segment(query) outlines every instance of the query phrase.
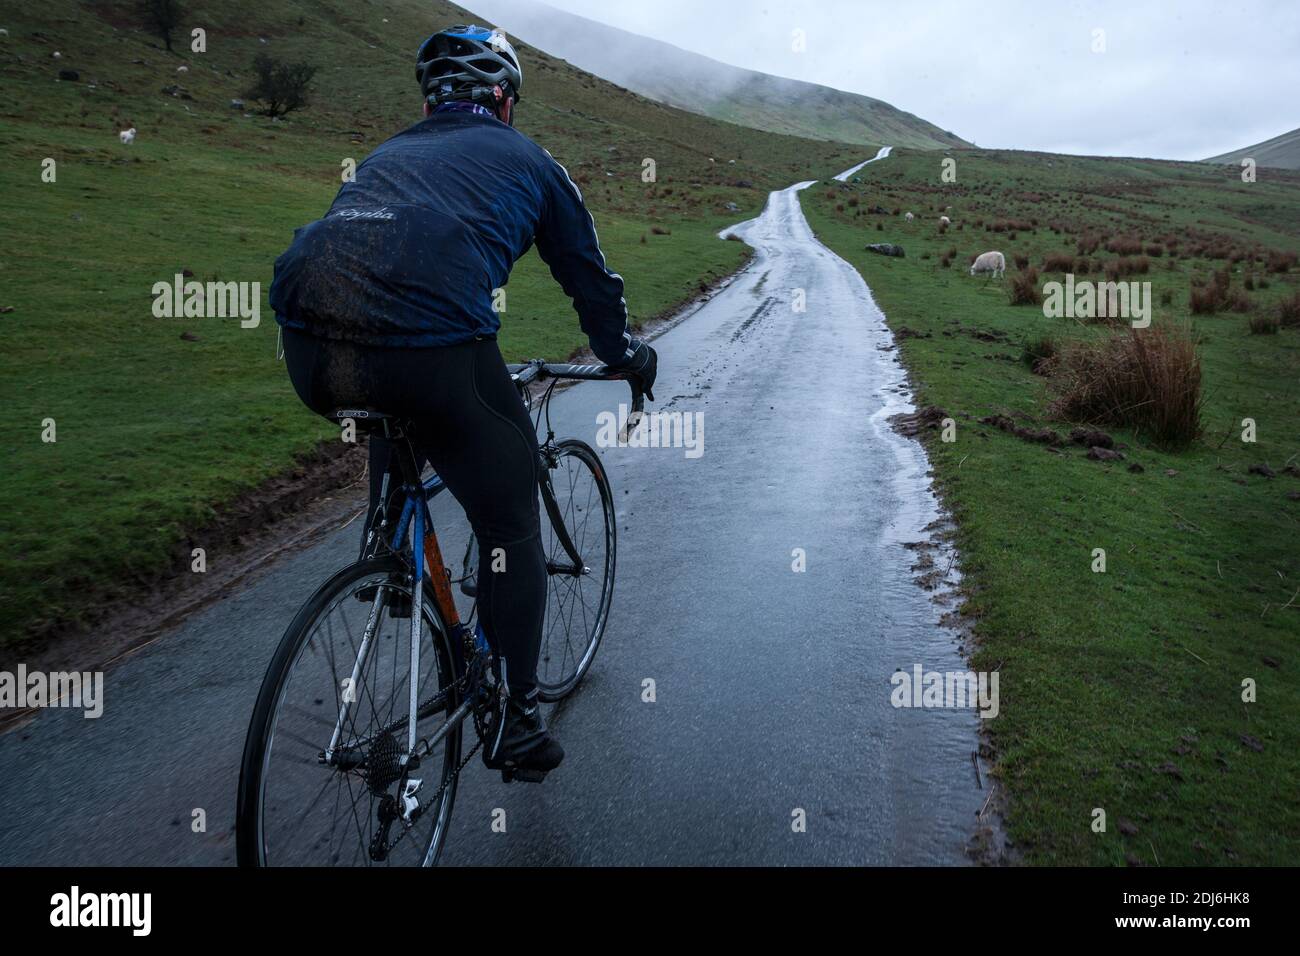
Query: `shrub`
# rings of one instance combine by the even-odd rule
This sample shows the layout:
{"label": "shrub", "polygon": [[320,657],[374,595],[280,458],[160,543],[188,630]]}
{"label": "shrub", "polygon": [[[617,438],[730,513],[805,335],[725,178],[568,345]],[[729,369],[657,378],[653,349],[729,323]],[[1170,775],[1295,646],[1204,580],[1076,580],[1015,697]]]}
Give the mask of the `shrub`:
{"label": "shrub", "polygon": [[1281,301],[1277,306],[1276,315],[1280,325],[1288,328],[1300,325],[1300,291],[1296,291],[1288,298]]}
{"label": "shrub", "polygon": [[1030,260],[1028,256],[1023,254],[1013,254],[1013,261],[1017,269],[1023,270],[1029,268]]}
{"label": "shrub", "polygon": [[1249,298],[1243,290],[1235,289],[1226,293],[1224,297],[1224,306],[1227,310],[1240,313],[1244,313],[1251,310],[1251,304]]}
{"label": "shrub", "polygon": [[1222,305],[1222,299],[1215,286],[1208,286],[1200,288],[1193,286],[1190,291],[1189,298],[1189,308],[1192,314],[1207,315],[1216,313]]}
{"label": "shrub", "polygon": [[1038,285],[1039,277],[1037,269],[1032,267],[1018,272],[1012,278],[1008,294],[1011,305],[1041,305],[1041,295]]}
{"label": "shrub", "polygon": [[1106,247],[1107,251],[1124,256],[1140,254],[1143,250],[1143,245],[1140,239],[1129,237],[1116,237],[1107,242]]}
{"label": "shrub", "polygon": [[1039,338],[1029,340],[1022,346],[1021,361],[1028,366],[1034,374],[1049,375],[1058,353],[1058,348],[1054,340],[1049,336],[1043,336]]}
{"label": "shrub", "polygon": [[1277,334],[1281,326],[1277,316],[1255,316],[1250,319],[1248,324],[1250,333],[1255,335],[1266,334]]}
{"label": "shrub", "polygon": [[1075,263],[1074,257],[1066,253],[1055,253],[1047,256],[1044,260],[1043,267],[1046,272],[1056,272],[1069,273],[1074,271]]}
{"label": "shrub", "polygon": [[655,225],[651,227],[651,234],[658,235],[664,236],[671,235],[671,230],[665,227]]}
{"label": "shrub", "polygon": [[1160,446],[1175,448],[1186,446],[1200,434],[1200,418],[1203,401],[1201,390],[1201,366],[1196,341],[1187,330],[1154,325],[1146,330],[1124,329],[1099,340],[1075,343],[1061,350],[1053,363],[1051,383],[1055,396],[1051,407],[1054,415],[1087,424],[1132,428]]}
{"label": "shrub", "polygon": [[1146,274],[1150,267],[1150,261],[1145,255],[1136,257],[1122,257],[1105,263],[1104,270],[1107,280],[1116,281],[1120,278],[1138,274]]}
{"label": "shrub", "polygon": [[137,11],[148,30],[162,39],[168,52],[173,51],[172,33],[181,27],[183,13],[178,0],[137,0]]}
{"label": "shrub", "polygon": [[258,54],[254,61],[253,68],[257,76],[255,84],[243,93],[244,97],[266,103],[262,113],[272,117],[284,115],[294,110],[301,109],[308,105],[306,97],[308,87],[317,70],[315,66],[305,63],[287,64],[265,54]]}
{"label": "shrub", "polygon": [[1296,264],[1298,258],[1296,252],[1281,252],[1269,251],[1266,262],[1266,271],[1273,273],[1285,273]]}

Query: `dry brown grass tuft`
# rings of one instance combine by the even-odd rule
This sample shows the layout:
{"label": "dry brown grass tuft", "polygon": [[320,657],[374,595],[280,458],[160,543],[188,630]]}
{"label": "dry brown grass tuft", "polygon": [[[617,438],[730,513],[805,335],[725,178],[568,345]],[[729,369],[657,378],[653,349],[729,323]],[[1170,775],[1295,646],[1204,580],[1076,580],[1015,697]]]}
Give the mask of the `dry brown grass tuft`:
{"label": "dry brown grass tuft", "polygon": [[1036,268],[1030,267],[1015,274],[1012,278],[1008,292],[1011,305],[1040,305],[1042,300],[1039,285],[1039,275]]}
{"label": "dry brown grass tuft", "polygon": [[1087,424],[1131,428],[1158,445],[1171,448],[1184,447],[1199,436],[1202,404],[1201,367],[1196,341],[1188,331],[1174,327],[1154,325],[1146,329],[1126,329],[1094,341],[1076,342],[1060,350],[1052,363],[1053,413],[1063,418]]}

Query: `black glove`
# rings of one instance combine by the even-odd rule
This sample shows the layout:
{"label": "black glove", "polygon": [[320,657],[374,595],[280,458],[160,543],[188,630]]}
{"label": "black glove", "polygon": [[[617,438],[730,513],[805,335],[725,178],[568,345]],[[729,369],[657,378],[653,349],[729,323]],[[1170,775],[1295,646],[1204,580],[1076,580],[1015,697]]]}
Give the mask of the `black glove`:
{"label": "black glove", "polygon": [[633,356],[617,368],[631,372],[637,376],[642,390],[649,399],[653,401],[654,397],[652,389],[657,376],[657,353],[651,346],[644,342],[633,339]]}

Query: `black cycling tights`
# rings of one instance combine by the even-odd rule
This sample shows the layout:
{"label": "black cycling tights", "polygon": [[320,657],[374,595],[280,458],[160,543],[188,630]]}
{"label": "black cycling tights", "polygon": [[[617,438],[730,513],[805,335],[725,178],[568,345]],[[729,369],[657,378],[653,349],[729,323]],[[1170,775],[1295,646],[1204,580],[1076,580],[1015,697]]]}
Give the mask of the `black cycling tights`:
{"label": "black cycling tights", "polygon": [[[485,634],[506,663],[506,677],[512,696],[531,696],[536,686],[536,671],[546,600],[547,578],[539,524],[537,479],[538,455],[535,430],[492,338],[439,348],[380,348],[311,337],[286,329],[283,334],[285,358],[291,380],[304,404],[327,417],[340,408],[365,407],[414,420],[416,452],[428,460],[466,512],[479,543],[478,603]],[[371,515],[376,511],[380,483],[389,463],[391,442],[370,437]],[[494,549],[504,549],[504,570],[492,571]]]}

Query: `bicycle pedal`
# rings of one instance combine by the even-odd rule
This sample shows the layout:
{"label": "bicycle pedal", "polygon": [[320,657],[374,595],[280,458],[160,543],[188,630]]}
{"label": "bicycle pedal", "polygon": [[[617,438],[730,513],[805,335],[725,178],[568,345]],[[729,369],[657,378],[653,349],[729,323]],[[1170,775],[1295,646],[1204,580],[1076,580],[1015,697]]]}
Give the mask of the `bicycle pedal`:
{"label": "bicycle pedal", "polygon": [[502,779],[504,783],[508,783],[518,780],[522,782],[539,783],[543,782],[548,772],[532,769],[512,768],[502,769]]}

